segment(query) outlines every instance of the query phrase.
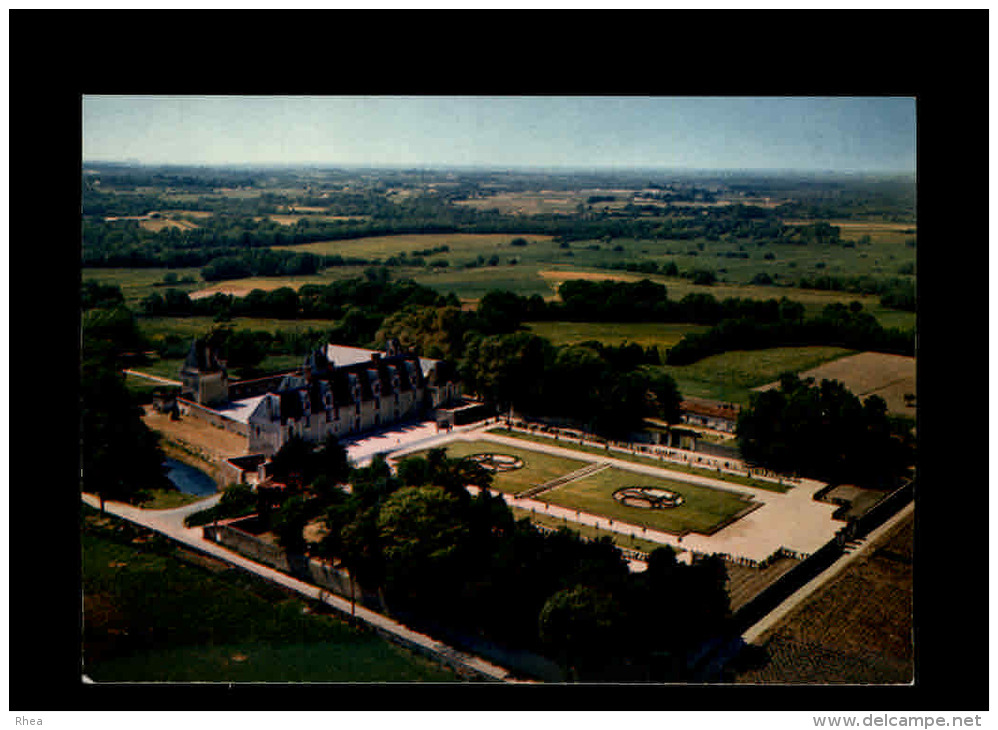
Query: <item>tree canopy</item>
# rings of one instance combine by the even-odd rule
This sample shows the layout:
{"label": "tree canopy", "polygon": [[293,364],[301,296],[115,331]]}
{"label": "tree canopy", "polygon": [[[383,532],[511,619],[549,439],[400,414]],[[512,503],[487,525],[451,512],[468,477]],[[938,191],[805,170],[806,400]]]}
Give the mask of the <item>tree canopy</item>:
{"label": "tree canopy", "polygon": [[753,395],[751,405],[740,412],[737,427],[739,446],[745,459],[776,471],[800,474],[831,482],[847,482],[865,486],[885,488],[895,485],[908,476],[915,459],[914,439],[910,425],[889,415],[882,397],[871,395],[862,402],[839,381],[825,380],[816,385],[813,378],[802,379],[791,372],[781,375],[778,388]]}

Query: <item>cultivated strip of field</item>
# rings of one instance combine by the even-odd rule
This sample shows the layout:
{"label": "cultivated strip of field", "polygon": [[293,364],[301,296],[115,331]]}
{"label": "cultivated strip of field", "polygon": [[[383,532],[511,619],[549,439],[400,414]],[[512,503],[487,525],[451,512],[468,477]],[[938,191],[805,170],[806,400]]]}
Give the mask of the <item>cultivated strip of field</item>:
{"label": "cultivated strip of field", "polygon": [[912,571],[914,518],[909,515],[872,546],[869,552],[820,589],[773,628],[765,642],[766,658],[762,664],[739,675],[737,683],[910,683],[913,677],[913,575]]}
{"label": "cultivated strip of field", "polygon": [[533,234],[489,234],[443,233],[439,234],[405,234],[324,241],[290,246],[274,246],[274,250],[286,250],[298,252],[308,252],[320,255],[341,255],[345,257],[384,258],[405,254],[410,256],[414,251],[429,250],[447,245],[448,251],[430,255],[428,259],[472,256],[498,252],[513,255],[526,253],[508,245],[513,238],[521,238],[533,243],[551,240],[552,236]]}

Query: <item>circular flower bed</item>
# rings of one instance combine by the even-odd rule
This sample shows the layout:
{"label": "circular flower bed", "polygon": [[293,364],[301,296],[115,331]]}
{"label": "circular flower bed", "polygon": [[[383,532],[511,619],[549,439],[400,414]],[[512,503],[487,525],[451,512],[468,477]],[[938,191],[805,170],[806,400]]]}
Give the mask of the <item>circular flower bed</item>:
{"label": "circular flower bed", "polygon": [[494,472],[506,472],[522,468],[524,464],[523,460],[518,457],[512,455],[497,453],[476,453],[465,458],[478,464],[487,470]]}
{"label": "circular flower bed", "polygon": [[616,490],[613,494],[613,498],[624,505],[648,509],[666,509],[680,506],[684,501],[682,495],[668,490],[644,486],[631,486]]}

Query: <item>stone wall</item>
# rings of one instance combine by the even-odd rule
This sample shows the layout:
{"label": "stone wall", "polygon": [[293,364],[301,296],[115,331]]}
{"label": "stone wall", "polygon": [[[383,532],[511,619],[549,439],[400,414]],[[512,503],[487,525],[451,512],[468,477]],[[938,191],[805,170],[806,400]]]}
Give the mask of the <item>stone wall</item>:
{"label": "stone wall", "polygon": [[290,556],[281,548],[235,526],[240,522],[244,523],[254,518],[243,517],[235,521],[203,526],[203,533],[205,538],[231,549],[247,558],[294,576],[348,599],[355,597],[360,602],[370,604],[375,598],[371,593],[355,585],[352,590],[349,574],[328,564],[302,556]]}
{"label": "stone wall", "polygon": [[177,403],[181,413],[207,422],[214,426],[248,438],[249,432],[247,425],[233,420],[215,410],[186,399],[178,399]]}

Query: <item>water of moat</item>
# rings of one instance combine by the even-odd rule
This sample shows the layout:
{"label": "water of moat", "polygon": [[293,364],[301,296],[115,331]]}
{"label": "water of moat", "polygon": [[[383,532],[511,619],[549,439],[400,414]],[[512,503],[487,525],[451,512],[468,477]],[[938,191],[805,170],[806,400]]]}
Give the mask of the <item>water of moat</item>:
{"label": "water of moat", "polygon": [[213,479],[203,472],[182,462],[172,459],[166,459],[164,463],[167,477],[181,492],[199,496],[207,496],[217,492],[217,484]]}

